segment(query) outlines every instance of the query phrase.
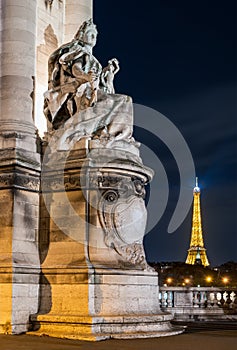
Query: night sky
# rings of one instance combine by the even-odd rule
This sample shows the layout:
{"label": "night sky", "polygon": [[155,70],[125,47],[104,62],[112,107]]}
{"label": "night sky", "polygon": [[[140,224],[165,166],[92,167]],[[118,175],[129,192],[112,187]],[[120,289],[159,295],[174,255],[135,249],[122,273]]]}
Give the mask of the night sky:
{"label": "night sky", "polygon": [[[119,59],[121,69],[115,79],[116,92],[132,96],[134,102],[150,107],[160,112],[172,121],[182,134],[188,145],[192,154],[201,190],[201,199],[204,239],[208,257],[212,266],[231,260],[237,260],[237,241],[236,234],[237,224],[236,149],[237,112],[236,55],[236,1],[202,0],[198,1],[156,0],[145,1],[125,0],[114,1],[104,0],[94,0],[94,19],[99,32],[97,44],[93,53],[105,67],[109,58],[115,57]],[[153,229],[145,236],[144,243],[148,261],[185,261],[189,246],[192,214],[191,209],[185,220],[175,232],[168,234],[167,229],[179,195],[179,173],[176,162],[168,149],[159,138],[142,129],[135,127],[134,136],[142,143],[154,151],[162,163],[167,173],[169,184],[169,197],[165,213]],[[157,202],[151,210],[155,216],[160,201],[158,189]],[[195,183],[195,179],[190,179],[190,194]],[[143,159],[144,163],[152,168],[149,160]]]}

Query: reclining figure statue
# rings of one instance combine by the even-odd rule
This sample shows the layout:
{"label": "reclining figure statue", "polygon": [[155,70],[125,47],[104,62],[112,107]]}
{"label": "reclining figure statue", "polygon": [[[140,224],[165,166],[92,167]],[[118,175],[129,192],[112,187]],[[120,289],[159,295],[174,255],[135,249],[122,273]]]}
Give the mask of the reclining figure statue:
{"label": "reclining figure statue", "polygon": [[110,145],[115,141],[119,141],[124,140],[135,145],[132,135],[133,131],[133,112],[132,99],[125,95],[115,94],[113,83],[114,75],[119,71],[119,64],[118,60],[114,58],[108,61],[108,66],[102,70],[102,66],[92,54],[92,50],[96,43],[97,37],[97,30],[91,19],[82,24],[74,38],[71,42],[63,45],[50,56],[48,66],[48,76],[49,74],[48,90],[44,95],[44,113],[48,121],[48,132],[56,130],[60,131],[55,136],[55,142],[54,147],[58,150],[66,150],[72,146],[72,142],[78,141],[85,136],[93,140],[100,140],[100,144],[104,147]]}

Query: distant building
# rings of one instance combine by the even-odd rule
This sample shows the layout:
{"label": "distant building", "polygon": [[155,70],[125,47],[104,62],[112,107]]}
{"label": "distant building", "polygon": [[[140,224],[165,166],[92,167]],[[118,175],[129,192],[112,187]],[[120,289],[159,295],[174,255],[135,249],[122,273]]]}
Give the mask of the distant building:
{"label": "distant building", "polygon": [[196,177],[196,185],[193,190],[193,209],[192,226],[190,246],[187,257],[186,262],[186,264],[197,265],[209,266],[209,263],[204,245],[202,230],[201,214],[200,195],[201,191],[198,185],[198,180]]}

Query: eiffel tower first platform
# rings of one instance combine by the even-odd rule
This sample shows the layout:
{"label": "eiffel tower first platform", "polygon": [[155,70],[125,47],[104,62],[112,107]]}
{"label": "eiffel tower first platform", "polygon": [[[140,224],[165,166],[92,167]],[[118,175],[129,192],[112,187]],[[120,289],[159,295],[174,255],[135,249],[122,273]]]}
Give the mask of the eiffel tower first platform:
{"label": "eiffel tower first platform", "polygon": [[193,209],[192,226],[190,246],[187,257],[186,262],[186,264],[192,264],[203,265],[204,267],[209,266],[209,262],[207,257],[206,250],[204,246],[204,243],[202,231],[201,211],[200,200],[200,195],[201,191],[199,186],[198,185],[198,178],[196,178],[196,185],[193,190]]}

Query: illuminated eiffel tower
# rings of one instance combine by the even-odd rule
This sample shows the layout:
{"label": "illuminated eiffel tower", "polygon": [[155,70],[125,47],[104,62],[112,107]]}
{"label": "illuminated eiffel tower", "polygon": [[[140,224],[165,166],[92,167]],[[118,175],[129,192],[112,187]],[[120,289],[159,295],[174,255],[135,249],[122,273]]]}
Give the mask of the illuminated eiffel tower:
{"label": "illuminated eiffel tower", "polygon": [[196,185],[193,190],[193,210],[192,227],[190,247],[188,251],[187,259],[186,260],[186,264],[193,264],[191,265],[197,264],[205,266],[209,266],[209,263],[204,245],[202,230],[201,214],[200,199],[200,189],[198,185],[198,178],[196,178]]}

